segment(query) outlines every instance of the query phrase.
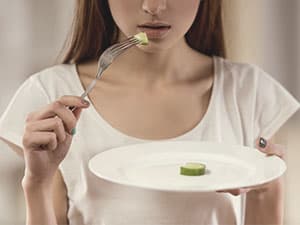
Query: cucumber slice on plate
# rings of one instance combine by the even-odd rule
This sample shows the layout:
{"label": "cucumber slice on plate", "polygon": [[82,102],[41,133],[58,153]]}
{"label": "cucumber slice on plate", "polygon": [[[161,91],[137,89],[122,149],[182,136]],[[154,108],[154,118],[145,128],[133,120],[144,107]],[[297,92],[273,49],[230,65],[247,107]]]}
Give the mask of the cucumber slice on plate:
{"label": "cucumber slice on plate", "polygon": [[205,174],[205,170],[206,166],[205,165],[201,163],[196,163],[190,162],[188,163],[187,163],[183,166],[180,167],[180,173],[181,175],[192,176],[198,176],[203,175]]}
{"label": "cucumber slice on plate", "polygon": [[147,35],[145,32],[141,32],[133,36],[135,37],[135,38],[139,40],[141,45],[147,45],[148,44],[148,40]]}

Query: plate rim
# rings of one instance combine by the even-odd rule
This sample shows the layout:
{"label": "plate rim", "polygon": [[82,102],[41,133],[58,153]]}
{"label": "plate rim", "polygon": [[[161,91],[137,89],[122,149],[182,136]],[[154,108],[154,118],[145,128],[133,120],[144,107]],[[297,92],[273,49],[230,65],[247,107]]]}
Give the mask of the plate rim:
{"label": "plate rim", "polygon": [[115,184],[127,186],[135,188],[140,188],[155,191],[185,193],[213,192],[225,190],[256,187],[271,182],[276,179],[282,176],[286,172],[287,168],[286,162],[279,157],[274,155],[275,156],[267,156],[270,158],[276,158],[279,164],[280,169],[280,173],[267,179],[262,182],[259,182],[252,185],[240,186],[233,186],[226,188],[211,188],[204,188],[200,189],[194,188],[186,188],[182,189],[170,188],[155,187],[146,185],[138,184],[134,184],[128,181],[128,182],[108,177],[95,171],[92,165],[93,161],[100,155],[107,154],[106,152],[114,151],[118,151],[120,149],[131,147],[136,147],[141,145],[158,144],[178,143],[178,142],[186,144],[187,143],[220,145],[220,144],[232,147],[240,148],[244,148],[258,151],[258,152],[264,154],[257,149],[247,146],[240,145],[236,144],[230,144],[222,142],[200,141],[150,141],[148,142],[125,145],[113,148],[108,149],[102,152],[96,154],[88,160],[88,167],[91,173],[99,179],[104,179],[102,180],[108,181]]}

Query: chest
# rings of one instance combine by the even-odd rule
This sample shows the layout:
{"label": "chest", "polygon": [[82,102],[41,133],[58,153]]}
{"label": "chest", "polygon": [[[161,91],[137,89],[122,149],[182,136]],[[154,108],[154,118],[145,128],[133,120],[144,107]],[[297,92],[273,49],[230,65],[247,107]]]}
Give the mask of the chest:
{"label": "chest", "polygon": [[93,106],[101,117],[114,128],[130,136],[146,139],[164,139],[178,136],[190,130],[198,124],[202,119],[208,107],[211,94],[211,88],[205,88],[182,86],[174,88],[165,88],[157,90],[138,88],[131,89],[125,88],[107,88],[100,84],[89,96]]}

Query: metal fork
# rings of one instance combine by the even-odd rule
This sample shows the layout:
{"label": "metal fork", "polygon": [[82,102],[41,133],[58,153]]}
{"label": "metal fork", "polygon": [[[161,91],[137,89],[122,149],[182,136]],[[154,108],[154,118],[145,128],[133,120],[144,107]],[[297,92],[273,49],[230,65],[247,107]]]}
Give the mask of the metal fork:
{"label": "metal fork", "polygon": [[[84,99],[94,87],[96,83],[100,78],[102,74],[107,68],[108,66],[112,64],[113,60],[118,56],[122,54],[125,50],[142,42],[142,41],[138,39],[133,36],[132,36],[122,42],[113,45],[105,50],[101,55],[98,60],[98,64],[97,73],[95,78],[89,85],[81,96],[82,99]],[[73,111],[77,108],[73,106],[68,108],[72,111]]]}

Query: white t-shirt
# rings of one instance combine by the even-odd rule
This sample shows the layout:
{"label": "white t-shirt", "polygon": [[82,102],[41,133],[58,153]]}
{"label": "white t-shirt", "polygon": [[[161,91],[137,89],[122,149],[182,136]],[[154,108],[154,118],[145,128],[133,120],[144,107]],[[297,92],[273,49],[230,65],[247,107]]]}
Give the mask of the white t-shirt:
{"label": "white t-shirt", "polygon": [[[213,193],[198,194],[184,193],[169,193],[121,186],[100,180],[88,170],[88,160],[98,153],[111,148],[126,145],[147,142],[148,140],[139,139],[125,134],[111,126],[96,110],[92,104],[88,109],[83,111],[77,126],[77,132],[74,138],[69,152],[60,167],[68,191],[69,203],[68,219],[71,225],[162,225],[239,224],[242,216],[241,209],[241,197],[234,197],[229,194]],[[268,139],[299,109],[299,102],[274,79],[255,65],[234,62],[218,57],[214,57],[214,64],[215,70],[212,96],[206,113],[203,118],[193,129],[177,137],[168,140],[185,140],[222,142],[253,147],[257,137],[262,136]],[[17,91],[0,120],[0,136],[17,145],[22,147],[22,138],[25,118],[27,114],[51,102],[64,95],[75,95],[80,96],[84,90],[77,73],[75,65],[58,65],[44,70],[29,77]]]}

